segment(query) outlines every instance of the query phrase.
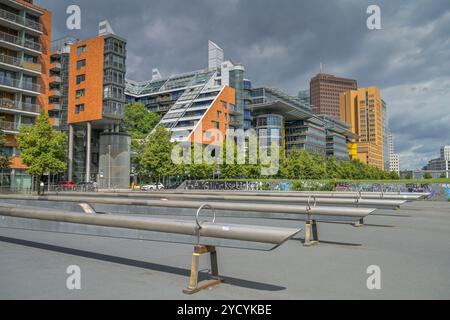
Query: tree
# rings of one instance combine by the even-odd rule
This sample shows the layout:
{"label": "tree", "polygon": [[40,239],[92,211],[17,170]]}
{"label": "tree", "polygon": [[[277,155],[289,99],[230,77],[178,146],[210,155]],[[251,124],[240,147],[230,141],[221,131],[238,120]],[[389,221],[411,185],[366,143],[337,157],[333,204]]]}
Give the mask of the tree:
{"label": "tree", "polygon": [[171,132],[165,129],[164,126],[160,125],[156,129],[154,133],[150,135],[143,145],[142,152],[139,162],[141,173],[147,175],[157,178],[158,181],[161,181],[161,178],[167,176],[180,174],[181,170],[181,166],[173,164],[172,159],[172,151],[176,143],[171,142]]}
{"label": "tree", "polygon": [[140,103],[131,103],[126,105],[124,118],[121,124],[122,130],[130,135],[132,139],[145,139],[152,131],[159,122],[161,118],[155,113],[148,112],[148,111],[144,104]]}
{"label": "tree", "polygon": [[[6,144],[6,141],[2,130],[0,128],[0,169],[8,169],[11,164],[11,157],[4,152],[4,149],[3,149]],[[0,120],[1,122],[1,117]]]}
{"label": "tree", "polygon": [[35,124],[28,127],[22,126],[17,135],[17,139],[21,153],[22,162],[29,167],[26,171],[35,177],[36,189],[39,195],[41,193],[40,184],[42,175],[46,173],[53,174],[63,173],[66,169],[66,144],[67,138],[65,134],[54,129],[50,123],[48,117],[45,113],[41,113],[36,120]]}
{"label": "tree", "polygon": [[427,172],[423,175],[424,180],[425,179],[432,179],[432,177],[431,173]]}
{"label": "tree", "polygon": [[399,180],[400,178],[399,174],[397,172],[393,171],[392,170],[389,174],[389,178],[392,180]]}
{"label": "tree", "polygon": [[129,134],[131,138],[131,165],[134,172],[139,176],[142,172],[141,163],[141,159],[143,152],[145,142],[144,139],[146,139],[158,123],[161,118],[155,113],[150,113],[143,103],[131,103],[126,105],[124,118],[121,124],[121,130]]}

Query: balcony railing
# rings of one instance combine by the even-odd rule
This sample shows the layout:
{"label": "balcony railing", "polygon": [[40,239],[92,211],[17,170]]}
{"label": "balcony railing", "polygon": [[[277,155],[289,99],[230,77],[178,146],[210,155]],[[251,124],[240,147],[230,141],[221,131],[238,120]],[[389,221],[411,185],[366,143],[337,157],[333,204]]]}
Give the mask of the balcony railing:
{"label": "balcony railing", "polygon": [[15,57],[3,54],[0,54],[0,63],[9,64],[7,65],[12,65],[20,67],[21,65],[21,60]]}
{"label": "balcony railing", "polygon": [[0,99],[0,108],[8,109],[17,110],[36,113],[40,113],[41,109],[40,105],[22,102],[18,102],[8,99]]}
{"label": "balcony railing", "polygon": [[4,85],[7,86],[26,90],[36,92],[41,92],[41,88],[39,84],[32,83],[30,82],[26,82],[20,83],[20,81],[14,78],[7,77],[3,76],[0,76],[0,85]]}
{"label": "balcony railing", "polygon": [[37,63],[26,61],[24,61],[22,65],[26,69],[32,70],[38,72],[42,72],[42,65]]}
{"label": "balcony railing", "polygon": [[23,61],[23,62],[18,58],[16,57],[3,54],[0,54],[0,63],[2,63],[15,66],[20,67],[38,72],[42,72],[42,68],[41,64],[36,63],[27,61]]}
{"label": "balcony railing", "polygon": [[41,52],[42,50],[42,45],[39,43],[33,41],[27,40],[26,40],[22,43],[21,39],[19,37],[0,31],[0,40],[3,41],[10,43],[28,48],[37,51]]}
{"label": "balcony railing", "polygon": [[14,78],[2,76],[0,76],[0,85],[4,85],[6,86],[20,88],[20,81]]}
{"label": "balcony railing", "polygon": [[13,122],[4,121],[0,121],[0,129],[4,130],[5,131],[9,131],[18,132],[20,128],[20,126],[30,126],[30,124],[20,124]]}
{"label": "balcony railing", "polygon": [[0,18],[6,20],[19,24],[38,31],[43,33],[43,27],[41,23],[32,20],[18,15],[2,9],[0,9]]}
{"label": "balcony railing", "polygon": [[50,83],[54,82],[59,83],[61,82],[61,77],[56,75],[52,75],[51,77],[50,75]]}
{"label": "balcony railing", "polygon": [[118,117],[123,117],[124,115],[123,109],[121,108],[115,108],[109,105],[103,105],[103,110],[102,110],[103,115]]}
{"label": "balcony railing", "polygon": [[34,83],[28,82],[23,82],[22,85],[22,89],[35,92],[41,92],[41,88],[40,85]]}
{"label": "balcony railing", "polygon": [[6,33],[2,31],[0,31],[0,40],[11,43],[18,45],[22,45],[20,40],[19,37]]}
{"label": "balcony railing", "polygon": [[39,43],[33,41],[27,40],[25,40],[23,46],[30,49],[37,51],[42,51],[42,45]]}
{"label": "balcony railing", "polygon": [[50,89],[49,96],[59,96],[57,97],[61,96],[61,91],[58,89]]}

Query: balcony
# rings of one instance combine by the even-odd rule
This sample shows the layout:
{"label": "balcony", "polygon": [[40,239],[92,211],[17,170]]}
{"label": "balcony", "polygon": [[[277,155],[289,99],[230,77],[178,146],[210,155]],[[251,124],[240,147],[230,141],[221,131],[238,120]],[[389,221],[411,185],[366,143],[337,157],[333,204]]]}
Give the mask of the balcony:
{"label": "balcony", "polygon": [[42,45],[39,43],[33,41],[27,40],[25,40],[23,46],[32,50],[33,50],[37,51],[42,52]]}
{"label": "balcony", "polygon": [[0,63],[5,64],[9,66],[14,66],[14,67],[27,69],[32,71],[40,73],[42,72],[42,68],[41,64],[36,63],[27,61],[23,61],[23,62],[18,58],[16,57],[3,54],[0,54]]}
{"label": "balcony", "polygon": [[2,76],[0,76],[0,85],[17,88],[20,88],[20,81],[14,78]]}
{"label": "balcony", "polygon": [[14,78],[2,76],[0,76],[0,86],[5,86],[13,88],[25,90],[37,93],[41,93],[41,89],[40,85],[30,82],[22,82],[22,83],[18,80]]}
{"label": "balcony", "polygon": [[52,75],[51,77],[50,75],[49,82],[50,83],[61,83],[61,77],[57,75]]}
{"label": "balcony", "polygon": [[0,121],[0,129],[4,131],[11,132],[19,132],[20,126],[30,126],[30,124],[24,125],[26,124],[19,125],[18,123],[5,121]]}
{"label": "balcony", "polygon": [[6,110],[4,109],[15,111],[22,111],[39,114],[41,110],[41,109],[40,105],[34,104],[15,101],[8,99],[3,99],[5,98],[1,99],[0,100],[0,109]]}
{"label": "balcony", "polygon": [[123,108],[115,108],[109,105],[103,105],[103,109],[102,112],[104,116],[111,117],[115,118],[120,119],[124,117],[124,113],[122,109]]}
{"label": "balcony", "polygon": [[42,65],[37,63],[26,61],[24,61],[22,65],[23,67],[23,68],[37,72],[41,73],[42,71]]}
{"label": "balcony", "polygon": [[3,54],[0,54],[0,63],[1,63],[18,67],[21,67],[22,64],[21,63],[20,59],[19,59],[15,57]]}
{"label": "balcony", "polygon": [[53,71],[60,71],[61,69],[61,63],[59,62],[52,62],[50,65],[50,70]]}
{"label": "balcony", "polygon": [[14,35],[0,31],[0,41],[2,41],[16,46],[20,46],[35,51],[42,52],[42,45],[39,43],[33,41],[27,40],[26,40],[22,43],[21,39],[18,37]]}
{"label": "balcony", "polygon": [[52,110],[61,110],[61,106],[60,102],[49,102],[49,109]]}
{"label": "balcony", "polygon": [[43,32],[43,27],[41,23],[32,20],[15,14],[5,10],[1,9],[0,10],[0,19],[17,24],[21,25],[28,28],[32,29],[41,33]]}
{"label": "balcony", "polygon": [[61,95],[61,91],[58,89],[50,89],[49,93],[49,97],[60,97]]}
{"label": "balcony", "polygon": [[21,88],[24,90],[36,92],[40,93],[41,91],[41,86],[37,84],[30,82],[23,82]]}

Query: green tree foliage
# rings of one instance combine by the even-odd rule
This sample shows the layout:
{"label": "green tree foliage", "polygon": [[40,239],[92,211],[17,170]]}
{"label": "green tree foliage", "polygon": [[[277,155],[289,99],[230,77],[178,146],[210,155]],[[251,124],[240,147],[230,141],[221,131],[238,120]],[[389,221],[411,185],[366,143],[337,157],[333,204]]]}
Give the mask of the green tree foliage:
{"label": "green tree foliage", "polygon": [[399,174],[397,172],[393,171],[389,173],[389,179],[394,180],[399,180],[400,178]]}
{"label": "green tree foliage", "polygon": [[176,144],[171,142],[171,133],[162,126],[161,125],[156,128],[155,132],[146,139],[142,149],[142,154],[139,161],[140,172],[151,177],[155,180],[161,181],[161,178],[167,176],[174,176],[179,174],[180,166],[174,165],[171,157],[173,148]]}
{"label": "green tree foliage", "polygon": [[125,114],[124,119],[121,124],[122,130],[130,135],[132,139],[145,139],[151,132],[160,121],[160,117],[155,113],[148,112],[148,111],[144,104],[140,103],[131,103],[126,105],[125,110]]}
{"label": "green tree foliage", "polygon": [[66,169],[66,135],[54,129],[50,123],[48,117],[45,113],[41,113],[34,125],[28,127],[22,126],[19,131],[17,138],[18,143],[21,150],[21,158],[23,163],[28,166],[27,172],[35,177],[36,188],[40,195],[40,183],[42,175],[46,173],[54,174],[63,173]]}
{"label": "green tree foliage", "polygon": [[[9,168],[9,167],[11,163],[11,159],[8,155],[3,152],[3,148],[6,144],[5,136],[4,135],[2,130],[0,128],[0,169],[4,169]],[[0,121],[2,120],[0,117]]]}
{"label": "green tree foliage", "polygon": [[131,163],[135,173],[139,176],[143,174],[143,169],[141,166],[141,158],[144,150],[145,140],[158,123],[161,118],[155,113],[150,113],[143,103],[131,103],[126,105],[124,119],[121,124],[121,130],[129,134],[131,138]]}
{"label": "green tree foliage", "polygon": [[432,177],[431,173],[427,172],[423,175],[424,179],[432,179]]}
{"label": "green tree foliage", "polygon": [[[284,159],[280,167],[280,177],[286,179],[308,179],[312,180],[335,179],[362,180],[382,180],[392,178],[398,179],[398,175],[391,175],[384,171],[374,167],[366,165],[358,160],[346,161],[338,161],[333,156],[326,159],[319,154],[310,155],[307,151],[293,150],[288,157]],[[293,187],[297,190],[303,190],[304,186],[299,184]]]}

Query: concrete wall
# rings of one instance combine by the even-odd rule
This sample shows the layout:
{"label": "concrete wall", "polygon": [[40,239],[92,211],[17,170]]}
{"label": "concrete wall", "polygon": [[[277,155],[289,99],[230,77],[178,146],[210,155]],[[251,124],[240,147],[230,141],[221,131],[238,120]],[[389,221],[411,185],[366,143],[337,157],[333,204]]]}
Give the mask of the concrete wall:
{"label": "concrete wall", "polygon": [[109,187],[117,189],[125,189],[130,187],[130,173],[131,139],[129,135],[122,133],[100,133],[99,154],[99,188],[107,188]]}

